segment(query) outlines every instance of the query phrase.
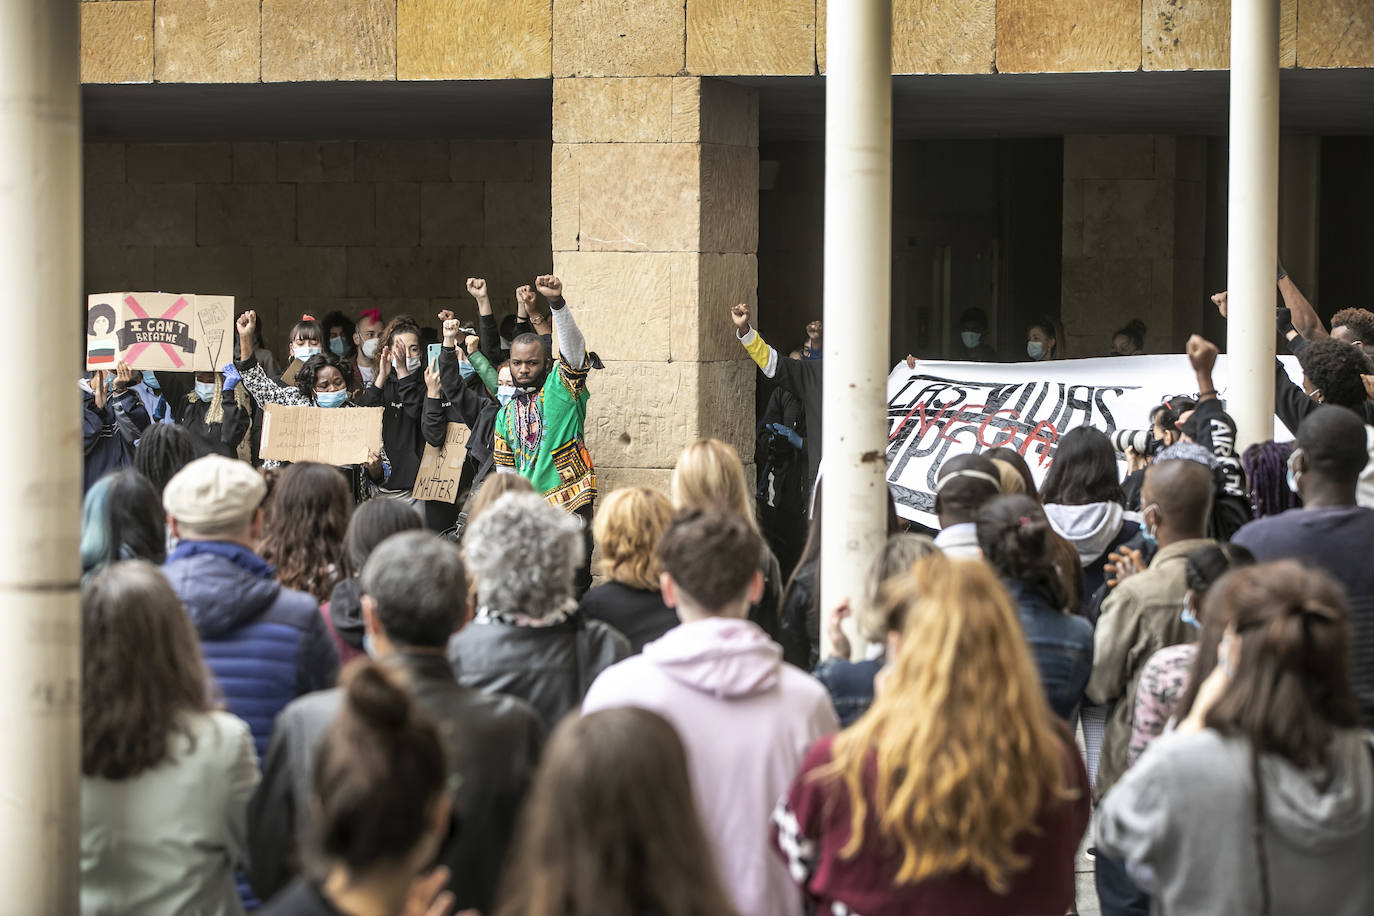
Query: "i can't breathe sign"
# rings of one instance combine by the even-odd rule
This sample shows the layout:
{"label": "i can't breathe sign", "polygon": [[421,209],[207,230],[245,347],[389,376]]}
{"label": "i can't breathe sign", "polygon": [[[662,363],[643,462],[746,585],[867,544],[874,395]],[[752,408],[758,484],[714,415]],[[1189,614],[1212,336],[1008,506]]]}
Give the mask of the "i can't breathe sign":
{"label": "i can't breathe sign", "polygon": [[231,328],[234,315],[234,297],[213,295],[121,292],[88,296],[87,318],[86,369],[110,369],[122,360],[137,370],[189,371],[215,371],[232,358]]}

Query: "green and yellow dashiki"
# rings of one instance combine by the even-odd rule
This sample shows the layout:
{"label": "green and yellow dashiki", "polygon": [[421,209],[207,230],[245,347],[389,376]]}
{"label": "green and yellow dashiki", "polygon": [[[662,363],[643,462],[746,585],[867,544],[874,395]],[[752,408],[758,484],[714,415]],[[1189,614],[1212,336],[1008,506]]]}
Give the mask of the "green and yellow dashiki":
{"label": "green and yellow dashiki", "polygon": [[586,408],[589,395],[586,385],[589,366],[575,370],[560,357],[537,395],[518,395],[499,411],[495,421],[494,440],[494,462],[497,467],[513,469],[525,477],[551,504],[572,512],[592,503],[596,495],[595,473],[584,439]]}

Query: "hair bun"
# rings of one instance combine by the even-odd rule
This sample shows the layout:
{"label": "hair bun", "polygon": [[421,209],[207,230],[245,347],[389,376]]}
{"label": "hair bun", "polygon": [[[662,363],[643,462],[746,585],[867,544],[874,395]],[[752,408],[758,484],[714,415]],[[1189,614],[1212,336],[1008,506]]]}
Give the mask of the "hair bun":
{"label": "hair bun", "polygon": [[380,666],[370,660],[360,660],[347,667],[342,678],[348,710],[364,726],[379,732],[399,732],[407,726],[411,717],[411,700],[402,686]]}

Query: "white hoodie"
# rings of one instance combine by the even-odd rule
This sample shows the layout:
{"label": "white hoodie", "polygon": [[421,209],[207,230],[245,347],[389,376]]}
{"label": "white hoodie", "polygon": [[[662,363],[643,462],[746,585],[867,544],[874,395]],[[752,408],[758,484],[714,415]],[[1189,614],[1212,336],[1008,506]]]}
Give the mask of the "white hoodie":
{"label": "white hoodie", "polygon": [[606,669],[593,683],[583,702],[583,714],[605,709],[631,706],[656,712],[675,727],[686,749],[694,791],[704,827],[715,848],[719,872],[740,913],[749,916],[797,916],[802,912],[799,891],[771,843],[770,815],[796,775],[807,750],[818,739],[840,728],[828,693],[817,680],[781,661],[782,651],[758,626],[746,620],[717,617],[679,625],[636,655]]}

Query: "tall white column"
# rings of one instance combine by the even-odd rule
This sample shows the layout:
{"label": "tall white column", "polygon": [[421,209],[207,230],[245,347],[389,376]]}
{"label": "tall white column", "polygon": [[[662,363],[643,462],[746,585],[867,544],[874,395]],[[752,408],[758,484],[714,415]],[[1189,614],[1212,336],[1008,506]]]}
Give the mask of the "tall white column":
{"label": "tall white column", "polygon": [[823,515],[821,597],[822,614],[827,616],[843,597],[858,597],[870,558],[884,544],[886,525],[886,378],[888,373],[891,279],[891,0],[849,0],[828,3],[827,36],[824,276]]}
{"label": "tall white column", "polygon": [[1279,59],[1279,0],[1231,0],[1230,135],[1227,280],[1229,293],[1227,349],[1228,408],[1238,425],[1238,449],[1273,438],[1275,329],[1274,317],[1278,227]]}
{"label": "tall white column", "polygon": [[0,489],[0,644],[6,648],[0,676],[0,878],[7,913],[66,915],[78,910],[80,811],[80,700],[79,530],[82,446],[79,424],[82,291],[78,0],[7,0],[0,15],[0,273],[5,279],[4,309],[12,339],[0,364],[0,426],[5,444],[6,485]]}

